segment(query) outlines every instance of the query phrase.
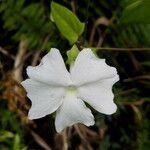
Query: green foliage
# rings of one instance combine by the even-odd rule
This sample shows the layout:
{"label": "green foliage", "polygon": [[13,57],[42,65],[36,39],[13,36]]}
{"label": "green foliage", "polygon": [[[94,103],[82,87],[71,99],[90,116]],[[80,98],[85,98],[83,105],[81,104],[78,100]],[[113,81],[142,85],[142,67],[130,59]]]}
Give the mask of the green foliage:
{"label": "green foliage", "polygon": [[150,24],[150,12],[149,14],[150,6],[150,1],[148,0],[135,0],[131,2],[130,2],[128,6],[125,9],[123,13],[120,21],[123,23],[143,23]]}
{"label": "green foliage", "polygon": [[[115,26],[110,27],[107,31],[107,39],[104,44],[107,43],[106,46],[108,46],[108,41],[110,41],[109,44],[109,46],[114,47],[133,47],[134,44],[134,47],[149,47],[150,45],[150,29],[149,31],[150,25],[138,25],[140,24],[128,25],[128,26],[126,25],[118,24]],[[111,35],[113,36],[110,36]]]}
{"label": "green foliage", "polygon": [[79,52],[79,50],[77,46],[75,45],[72,46],[74,47],[70,48],[72,49],[67,51],[67,56],[68,58],[66,62],[68,64],[72,64],[75,60]]}
{"label": "green foliage", "polygon": [[0,134],[1,135],[0,138],[0,142],[3,142],[10,138],[13,138],[14,136],[15,135],[11,132],[7,131],[1,131]]}
{"label": "green foliage", "polygon": [[73,44],[78,40],[79,36],[83,33],[85,24],[80,22],[78,18],[75,15],[75,14],[70,11],[70,10],[63,6],[54,2],[52,2],[51,5],[51,11],[52,17],[57,26],[59,30],[65,38],[69,41],[71,45]]}
{"label": "green foliage", "polygon": [[139,146],[138,150],[149,150],[150,146],[150,141],[149,143],[150,137],[150,135],[148,131],[150,131],[150,120],[148,119],[144,116],[143,117],[143,123],[140,124],[140,128],[138,134],[138,140]]}
{"label": "green foliage", "polygon": [[18,134],[16,134],[14,138],[13,150],[19,150],[20,148],[20,138]]}
{"label": "green foliage", "polygon": [[3,27],[8,30],[12,32],[13,34],[12,38],[17,41],[19,41],[23,38],[27,39],[28,45],[28,47],[36,49],[48,49],[52,46],[54,45],[54,40],[56,44],[56,42],[54,34],[55,28],[46,15],[43,4],[38,2],[31,3],[27,5],[26,6],[25,0],[18,0],[20,1],[12,0],[3,0],[5,1],[1,1],[0,8],[0,13],[2,13],[2,18],[4,21]]}
{"label": "green foliage", "polygon": [[21,126],[18,122],[16,115],[16,114],[8,110],[6,106],[6,101],[0,100],[1,105],[0,106],[0,149],[3,150],[27,150],[27,147],[24,145],[23,140],[24,133]]}

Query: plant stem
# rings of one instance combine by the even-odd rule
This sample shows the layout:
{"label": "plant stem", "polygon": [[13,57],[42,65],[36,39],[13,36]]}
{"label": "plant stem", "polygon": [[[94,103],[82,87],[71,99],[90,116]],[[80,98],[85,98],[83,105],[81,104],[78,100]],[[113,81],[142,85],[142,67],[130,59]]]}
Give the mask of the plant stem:
{"label": "plant stem", "polygon": [[96,51],[102,50],[109,51],[150,51],[150,48],[116,48],[102,47],[90,47],[96,49]]}

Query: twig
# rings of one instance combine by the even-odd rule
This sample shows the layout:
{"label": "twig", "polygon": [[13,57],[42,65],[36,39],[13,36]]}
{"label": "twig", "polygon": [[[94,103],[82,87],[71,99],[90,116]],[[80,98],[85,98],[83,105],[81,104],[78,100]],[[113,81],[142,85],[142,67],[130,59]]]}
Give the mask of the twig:
{"label": "twig", "polygon": [[106,30],[104,33],[103,32],[99,39],[97,45],[97,47],[101,47],[107,34]]}
{"label": "twig", "polygon": [[68,129],[66,129],[62,132],[63,144],[62,150],[68,150],[68,146],[67,137],[67,131],[66,130]]}
{"label": "twig", "polygon": [[46,150],[52,150],[50,146],[37,134],[32,130],[30,128],[30,132],[31,134],[34,138],[34,139],[40,146]]}
{"label": "twig", "polygon": [[[99,25],[103,25],[108,26],[112,24],[113,19],[110,19],[110,20],[104,17],[100,17],[102,18],[98,18],[95,22],[92,29],[90,38],[89,43],[90,46],[93,45],[94,37],[96,30],[96,29]],[[103,40],[102,39],[101,37],[98,43],[100,43],[97,45],[101,45],[100,42],[101,44]]]}
{"label": "twig", "polygon": [[68,150],[68,137],[66,129],[67,130],[66,128],[63,132],[60,133],[62,134],[58,134],[58,132],[55,136],[55,148],[53,149],[62,150]]}
{"label": "twig", "polygon": [[[109,48],[109,47],[93,47],[95,49],[98,51],[98,50],[104,50],[104,51],[150,51],[150,48]],[[91,47],[92,48],[92,47]]]}
{"label": "twig", "polygon": [[132,102],[124,102],[126,101],[122,102],[117,102],[117,104],[124,105],[134,105],[138,106],[143,104],[143,103],[147,101],[148,102],[150,102],[150,98],[149,100],[147,99],[143,99],[141,100],[136,101]]}
{"label": "twig", "polygon": [[23,66],[22,62],[27,49],[26,48],[26,42],[23,40],[21,40],[19,46],[18,52],[16,56],[16,58],[14,64],[14,68],[18,68],[14,70],[13,75],[15,76],[13,76],[15,80],[20,81],[18,82],[22,81],[22,72]]}
{"label": "twig", "polygon": [[15,56],[9,53],[8,52],[8,51],[1,47],[0,48],[0,52],[14,60],[15,58]]}
{"label": "twig", "polygon": [[138,76],[131,78],[126,79],[122,80],[125,82],[129,82],[137,80],[142,80],[142,79],[146,80],[150,80],[150,75],[144,75],[142,76]]}
{"label": "twig", "polygon": [[26,60],[34,53],[32,52],[27,52],[29,53],[25,54],[24,58],[23,56],[21,63],[20,61],[20,64],[17,64],[19,65],[14,68],[13,67],[13,71],[14,71],[20,67],[22,64],[23,66],[23,64],[25,61]]}
{"label": "twig", "polygon": [[32,62],[31,66],[32,65],[33,66],[37,65],[38,60],[41,53],[41,51],[37,51],[34,56]]}
{"label": "twig", "polygon": [[138,90],[135,88],[131,88],[133,89],[129,89],[115,94],[117,95],[115,96],[126,95],[130,93],[135,92]]}
{"label": "twig", "polygon": [[140,121],[142,120],[142,115],[138,107],[134,105],[130,105],[130,106],[134,112],[134,114],[135,112],[137,116]]}
{"label": "twig", "polygon": [[4,74],[3,66],[0,60],[0,70],[2,74],[3,77],[5,73]]}
{"label": "twig", "polygon": [[135,71],[139,71],[141,67],[141,65],[136,58],[132,52],[127,52],[129,57],[130,57],[132,63],[135,70]]}
{"label": "twig", "polygon": [[84,147],[87,149],[85,150],[93,150],[91,146],[82,133],[79,128],[78,125],[74,125],[74,127],[79,136],[80,137]]}
{"label": "twig", "polygon": [[72,10],[75,14],[76,13],[76,9],[75,0],[72,0],[71,3]]}

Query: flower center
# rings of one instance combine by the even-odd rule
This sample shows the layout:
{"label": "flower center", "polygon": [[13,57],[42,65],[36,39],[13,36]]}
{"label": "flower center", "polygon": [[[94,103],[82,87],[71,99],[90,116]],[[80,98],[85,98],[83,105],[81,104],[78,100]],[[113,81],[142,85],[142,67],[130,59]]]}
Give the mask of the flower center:
{"label": "flower center", "polygon": [[75,94],[77,91],[77,87],[73,85],[69,85],[71,86],[66,87],[66,93],[69,94]]}

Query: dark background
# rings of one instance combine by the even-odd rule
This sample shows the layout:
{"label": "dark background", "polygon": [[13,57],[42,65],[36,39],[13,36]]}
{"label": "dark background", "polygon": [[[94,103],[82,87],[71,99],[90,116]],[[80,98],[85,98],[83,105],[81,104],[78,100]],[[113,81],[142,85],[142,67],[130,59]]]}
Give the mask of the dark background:
{"label": "dark background", "polygon": [[59,0],[55,1],[65,6],[74,12],[82,22],[86,22],[86,29],[82,37],[80,37],[77,43],[79,46],[106,47],[111,49],[97,50],[98,57],[106,58],[108,64],[117,68],[120,76],[120,81],[114,87],[115,101],[118,106],[117,113],[110,116],[103,115],[93,110],[93,113],[96,119],[96,124],[92,127],[88,128],[80,124],[78,128],[74,127],[67,129],[63,135],[57,134],[54,127],[54,118],[55,114],[47,116],[44,118],[32,121],[28,120],[27,113],[31,105],[29,100],[27,99],[26,94],[20,83],[23,79],[27,78],[25,68],[29,65],[37,65],[41,57],[47,53],[51,47],[55,47],[61,50],[61,53],[66,61],[66,51],[71,48],[68,42],[60,33],[53,22],[50,21],[50,0],[1,0],[0,3],[0,149],[3,150],[58,150],[134,150],[150,150],[150,119],[149,121],[150,106],[149,102],[150,98],[150,74],[149,70],[150,64],[150,52],[141,49],[150,46],[150,25],[137,23],[127,24],[121,24],[119,20],[126,5],[127,0],[78,0]]}

